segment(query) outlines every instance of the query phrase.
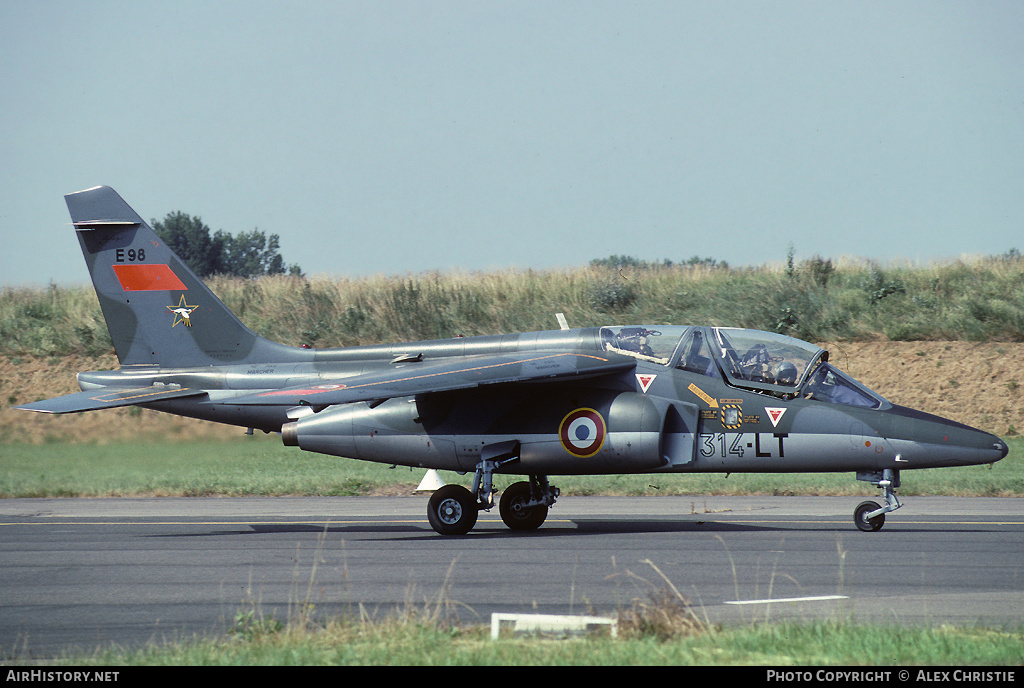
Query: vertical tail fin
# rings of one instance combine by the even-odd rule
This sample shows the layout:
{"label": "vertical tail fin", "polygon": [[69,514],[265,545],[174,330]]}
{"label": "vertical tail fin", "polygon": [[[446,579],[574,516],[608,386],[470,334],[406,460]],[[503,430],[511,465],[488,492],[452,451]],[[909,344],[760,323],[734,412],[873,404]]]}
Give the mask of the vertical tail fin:
{"label": "vertical tail fin", "polygon": [[64,196],[119,360],[122,365],[156,365],[168,367],[184,367],[291,360],[302,358],[301,350],[271,342],[250,331],[197,276],[159,238],[149,225],[110,187],[101,186]]}

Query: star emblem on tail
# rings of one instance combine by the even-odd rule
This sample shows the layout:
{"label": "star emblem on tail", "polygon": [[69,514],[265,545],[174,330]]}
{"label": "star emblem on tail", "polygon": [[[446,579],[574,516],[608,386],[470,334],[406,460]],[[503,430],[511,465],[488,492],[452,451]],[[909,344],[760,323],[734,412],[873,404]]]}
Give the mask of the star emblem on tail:
{"label": "star emblem on tail", "polygon": [[191,327],[191,322],[190,318],[191,314],[198,306],[194,305],[187,305],[184,295],[181,295],[178,306],[167,306],[168,311],[174,313],[175,317],[172,326],[173,327],[182,322],[186,327]]}

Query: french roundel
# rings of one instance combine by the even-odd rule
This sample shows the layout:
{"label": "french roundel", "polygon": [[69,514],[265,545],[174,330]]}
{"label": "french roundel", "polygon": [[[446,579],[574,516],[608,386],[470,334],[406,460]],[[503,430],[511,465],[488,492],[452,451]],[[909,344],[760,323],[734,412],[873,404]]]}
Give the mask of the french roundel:
{"label": "french roundel", "polygon": [[587,408],[582,408],[569,413],[562,421],[559,428],[559,436],[562,447],[571,454],[581,458],[586,458],[594,455],[600,450],[606,435],[606,425],[603,418],[597,411]]}

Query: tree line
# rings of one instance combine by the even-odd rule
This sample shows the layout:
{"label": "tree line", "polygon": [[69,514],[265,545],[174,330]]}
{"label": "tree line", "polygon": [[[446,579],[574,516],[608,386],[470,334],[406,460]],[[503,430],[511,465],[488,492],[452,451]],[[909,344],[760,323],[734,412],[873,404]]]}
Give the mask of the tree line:
{"label": "tree line", "polygon": [[277,234],[268,234],[257,229],[250,232],[240,232],[234,235],[223,230],[211,234],[210,229],[198,216],[193,217],[179,210],[167,214],[163,221],[152,220],[153,229],[162,240],[201,278],[217,275],[244,277],[285,274],[301,276],[302,272],[297,264],[286,265],[280,253],[280,240]]}

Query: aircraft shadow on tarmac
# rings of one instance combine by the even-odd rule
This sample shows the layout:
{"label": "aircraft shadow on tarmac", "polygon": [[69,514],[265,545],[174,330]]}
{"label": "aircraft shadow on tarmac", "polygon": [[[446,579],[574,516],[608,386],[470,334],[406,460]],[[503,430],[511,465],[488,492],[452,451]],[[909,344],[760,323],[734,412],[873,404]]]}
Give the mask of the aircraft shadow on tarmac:
{"label": "aircraft shadow on tarmac", "polygon": [[[467,540],[519,538],[576,537],[629,534],[688,533],[768,532],[791,531],[845,532],[850,530],[834,523],[815,524],[806,520],[794,520],[791,524],[779,521],[763,524],[717,520],[663,519],[650,520],[582,518],[551,522],[536,530],[520,531],[508,529],[498,521],[483,521],[470,534],[458,539]],[[381,535],[380,539],[390,541],[421,540],[425,537],[438,537],[426,522],[401,522],[325,523],[307,522],[251,523],[240,521],[237,528],[224,528],[213,531],[154,535],[149,537],[204,537],[312,533]],[[935,528],[920,525],[905,524],[892,532],[909,533],[933,532]]]}
{"label": "aircraft shadow on tarmac", "polygon": [[[578,537],[600,535],[677,533],[773,531],[790,529],[779,525],[766,526],[701,520],[656,520],[588,519],[555,522],[535,530],[520,531],[509,529],[499,522],[481,522],[477,529],[460,539],[484,539],[563,537]],[[305,522],[251,523],[239,522],[236,528],[224,528],[203,532],[157,534],[148,537],[208,537],[250,535],[268,535],[289,533],[364,534],[378,534],[387,540],[420,540],[426,537],[438,537],[426,522],[391,523],[386,521],[378,523],[325,523]]]}
{"label": "aircraft shadow on tarmac", "polygon": [[[472,539],[562,537],[575,537],[599,535],[630,534],[773,531],[787,528],[776,526],[764,526],[700,520],[666,520],[580,519],[563,526],[554,521],[537,530],[527,531],[510,530],[499,523],[482,522],[465,538]],[[397,524],[333,524],[321,525],[310,523],[255,524],[248,526],[254,534],[311,532],[386,534],[388,540],[405,539],[421,539],[425,536],[437,537],[425,522],[421,525],[411,523]],[[400,533],[407,533],[409,537],[394,537]]]}

